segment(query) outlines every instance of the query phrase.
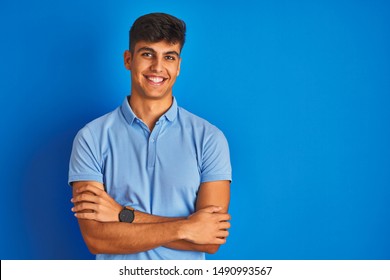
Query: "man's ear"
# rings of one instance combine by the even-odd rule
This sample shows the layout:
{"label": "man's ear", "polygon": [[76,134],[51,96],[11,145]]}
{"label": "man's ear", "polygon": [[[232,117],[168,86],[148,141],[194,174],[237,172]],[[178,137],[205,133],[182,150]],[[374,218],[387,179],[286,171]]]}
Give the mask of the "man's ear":
{"label": "man's ear", "polygon": [[126,50],[124,53],[124,63],[125,67],[127,70],[131,70],[132,54],[129,50]]}

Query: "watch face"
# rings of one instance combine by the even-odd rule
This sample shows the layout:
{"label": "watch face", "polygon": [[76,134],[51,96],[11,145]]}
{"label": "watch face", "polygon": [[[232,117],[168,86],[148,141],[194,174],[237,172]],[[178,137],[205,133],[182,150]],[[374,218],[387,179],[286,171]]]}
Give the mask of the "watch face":
{"label": "watch face", "polygon": [[134,219],[134,211],[126,208],[122,209],[119,215],[119,219],[121,223],[122,222],[132,223]]}

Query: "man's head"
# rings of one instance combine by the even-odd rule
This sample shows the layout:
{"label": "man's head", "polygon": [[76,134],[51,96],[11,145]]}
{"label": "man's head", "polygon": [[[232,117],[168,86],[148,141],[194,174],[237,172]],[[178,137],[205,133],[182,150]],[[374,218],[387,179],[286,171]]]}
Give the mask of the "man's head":
{"label": "man's head", "polygon": [[155,13],[142,16],[135,21],[130,31],[130,50],[126,50],[124,54],[124,62],[126,69],[131,70],[131,84],[132,98],[137,98],[172,101],[172,88],[180,72],[181,56],[181,52],[185,39],[185,31],[186,27],[184,22],[170,15],[159,13]]}
{"label": "man's head", "polygon": [[186,26],[185,22],[173,16],[167,14],[161,13],[152,13],[140,17],[136,20],[130,30],[129,35],[129,46],[130,52],[134,53],[134,48],[137,42],[142,41],[154,43],[165,41],[171,44],[179,43],[180,47],[180,51],[183,47],[185,42],[185,38]]}

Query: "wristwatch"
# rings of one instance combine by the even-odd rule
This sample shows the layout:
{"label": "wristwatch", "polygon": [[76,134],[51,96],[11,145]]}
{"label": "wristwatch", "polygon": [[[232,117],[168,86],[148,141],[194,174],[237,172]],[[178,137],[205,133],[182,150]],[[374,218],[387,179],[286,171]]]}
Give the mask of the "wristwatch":
{"label": "wristwatch", "polygon": [[125,206],[119,213],[119,221],[122,222],[132,223],[134,220],[135,215],[134,214],[134,209],[128,206]]}

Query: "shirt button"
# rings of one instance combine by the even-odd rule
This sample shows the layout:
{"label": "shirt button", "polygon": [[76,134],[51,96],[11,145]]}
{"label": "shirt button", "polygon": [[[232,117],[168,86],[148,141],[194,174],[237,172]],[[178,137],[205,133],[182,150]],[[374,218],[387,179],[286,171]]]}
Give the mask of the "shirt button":
{"label": "shirt button", "polygon": [[152,137],[151,142],[155,142],[155,139],[153,138]]}

